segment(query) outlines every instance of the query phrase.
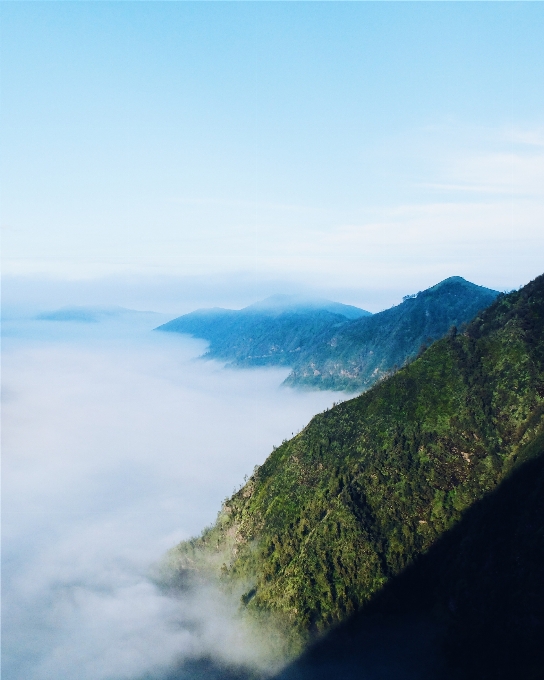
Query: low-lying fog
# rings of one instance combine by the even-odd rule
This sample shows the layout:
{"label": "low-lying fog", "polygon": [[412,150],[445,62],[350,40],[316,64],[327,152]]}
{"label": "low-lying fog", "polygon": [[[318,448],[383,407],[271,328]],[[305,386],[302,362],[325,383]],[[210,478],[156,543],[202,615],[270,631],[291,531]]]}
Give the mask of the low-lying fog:
{"label": "low-lying fog", "polygon": [[213,362],[194,361],[206,345],[201,341],[151,330],[168,317],[136,313],[103,315],[95,322],[11,319],[4,322],[3,369],[3,677],[7,680],[110,680],[159,677],[182,658],[206,657],[258,664],[256,640],[231,618],[230,604],[207,592],[198,601],[173,599],[160,592],[149,577],[154,563],[176,542],[196,534],[214,520],[222,502],[282,440],[303,427],[313,415],[338,400],[339,394],[298,392],[279,387],[287,370],[228,370]]}

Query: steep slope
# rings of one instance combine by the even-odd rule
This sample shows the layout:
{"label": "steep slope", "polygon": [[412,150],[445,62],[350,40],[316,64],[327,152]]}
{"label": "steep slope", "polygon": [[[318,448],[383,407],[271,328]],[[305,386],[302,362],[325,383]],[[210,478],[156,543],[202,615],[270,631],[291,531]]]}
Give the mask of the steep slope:
{"label": "steep slope", "polygon": [[238,493],[226,501],[216,523],[199,538],[182,544],[171,553],[180,570],[198,570],[218,577],[227,588],[243,590],[242,601],[249,612],[272,612],[292,632],[295,647],[310,636],[328,629],[363,606],[459,522],[466,510],[498,486],[522,460],[536,456],[540,449],[531,445],[544,431],[544,275],[521,290],[499,298],[460,334],[454,332],[425,351],[419,359],[364,394],[316,416],[301,433],[275,450]]}
{"label": "steep slope", "polygon": [[421,348],[444,336],[452,326],[460,326],[472,320],[478,312],[490,305],[497,296],[497,292],[471,283],[460,277],[452,277],[414,296],[407,296],[401,304],[367,318],[357,320],[336,329],[317,338],[298,359],[291,374],[285,382],[290,385],[301,385],[322,389],[345,389],[353,391],[363,391],[415,357]]}
{"label": "steep slope", "polygon": [[396,680],[450,678],[469,680],[534,680],[544,677],[544,578],[544,434],[530,443],[532,451],[521,452],[529,460],[521,465],[489,495],[469,509],[460,522],[399,577],[392,579],[370,604],[315,644],[299,659],[281,674],[281,680],[323,680],[334,677],[352,680],[392,677]]}
{"label": "steep slope", "polygon": [[190,334],[210,341],[210,346],[206,357],[229,361],[239,366],[278,365],[294,365],[297,356],[316,338],[327,331],[331,332],[351,320],[370,315],[365,311],[355,307],[325,300],[306,300],[293,296],[278,295],[240,310],[228,310],[219,308],[198,310],[162,325],[157,330]]}

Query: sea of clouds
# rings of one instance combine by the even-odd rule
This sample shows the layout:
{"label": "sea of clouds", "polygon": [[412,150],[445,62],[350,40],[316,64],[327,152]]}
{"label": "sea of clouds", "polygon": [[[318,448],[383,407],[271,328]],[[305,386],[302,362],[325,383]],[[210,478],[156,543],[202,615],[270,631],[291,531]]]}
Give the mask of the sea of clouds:
{"label": "sea of clouds", "polygon": [[206,343],[182,336],[151,331],[169,316],[115,311],[84,322],[39,320],[12,310],[3,323],[2,407],[3,489],[3,639],[2,670],[5,680],[132,680],[168,677],[186,661],[204,660],[267,671],[273,652],[237,614],[237,604],[204,587],[181,596],[166,592],[154,582],[155,567],[167,549],[213,522],[222,502],[282,440],[303,427],[313,415],[338,400],[338,394],[299,392],[279,387],[287,371],[275,369],[232,371],[217,363],[197,360]]}

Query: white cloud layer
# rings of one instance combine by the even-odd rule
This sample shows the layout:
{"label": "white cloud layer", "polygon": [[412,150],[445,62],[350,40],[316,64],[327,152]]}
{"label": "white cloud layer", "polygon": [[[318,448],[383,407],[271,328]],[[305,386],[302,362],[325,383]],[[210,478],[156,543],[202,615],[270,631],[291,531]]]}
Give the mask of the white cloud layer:
{"label": "white cloud layer", "polygon": [[3,676],[8,680],[125,680],[159,676],[179,660],[209,655],[219,662],[262,666],[270,661],[270,652],[236,615],[234,604],[204,588],[178,599],[160,590],[152,581],[153,565],[174,543],[197,533],[214,519],[222,501],[282,439],[306,424],[312,415],[329,405],[338,395],[300,393],[278,388],[285,370],[226,371],[218,365],[191,360],[203,349],[203,343],[149,331],[152,326],[146,316],[131,327],[112,320],[97,324],[14,321],[4,343],[3,374]]}

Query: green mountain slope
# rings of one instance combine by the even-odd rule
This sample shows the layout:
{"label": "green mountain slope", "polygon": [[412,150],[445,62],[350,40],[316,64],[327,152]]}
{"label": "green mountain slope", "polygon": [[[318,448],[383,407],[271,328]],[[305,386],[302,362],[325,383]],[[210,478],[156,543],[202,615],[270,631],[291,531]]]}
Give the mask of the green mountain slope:
{"label": "green mountain slope", "polygon": [[448,532],[407,571],[390,581],[366,607],[309,648],[305,654],[281,673],[281,680],[323,680],[333,677],[354,680],[390,677],[396,680],[445,680],[449,678],[468,680],[534,680],[544,677],[544,510],[544,434],[529,443],[532,450],[524,453],[529,460],[521,465],[490,494],[470,508],[453,530]]}
{"label": "green mountain slope", "polygon": [[470,321],[480,311],[491,304],[498,292],[469,283],[460,277],[452,277],[414,296],[409,296],[399,305],[374,315],[354,307],[328,301],[307,302],[279,295],[238,311],[218,309],[198,310],[160,326],[158,330],[186,333],[209,340],[210,344],[206,357],[228,361],[238,366],[283,365],[294,368],[284,384],[321,389],[364,391],[414,358],[424,345],[444,336],[452,326],[459,326]]}
{"label": "green mountain slope", "polygon": [[536,456],[540,450],[533,444],[544,430],[544,275],[521,290],[499,298],[460,334],[454,332],[428,349],[420,358],[364,394],[316,416],[302,432],[276,449],[239,492],[226,501],[216,523],[199,538],[182,544],[170,555],[180,571],[199,570],[220,579],[226,588],[243,591],[242,602],[249,613],[271,612],[293,635],[294,646],[342,621],[362,606],[426,552],[460,521],[467,509],[497,487],[521,461]]}

